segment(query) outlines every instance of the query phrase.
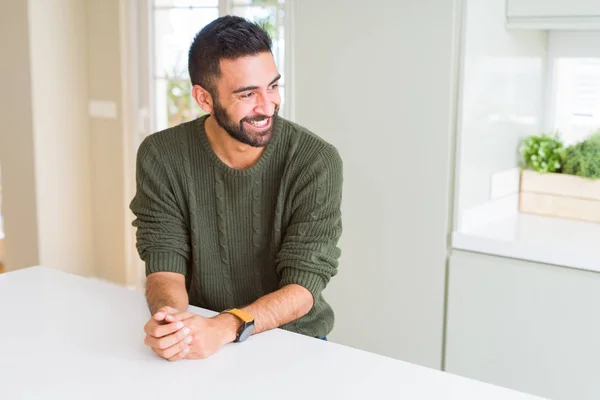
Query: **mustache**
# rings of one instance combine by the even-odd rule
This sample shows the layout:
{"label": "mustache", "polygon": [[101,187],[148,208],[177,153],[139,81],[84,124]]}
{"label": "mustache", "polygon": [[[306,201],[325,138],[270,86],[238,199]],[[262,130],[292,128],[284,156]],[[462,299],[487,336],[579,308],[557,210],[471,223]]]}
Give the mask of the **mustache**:
{"label": "mustache", "polygon": [[272,115],[270,116],[264,115],[260,115],[248,117],[244,117],[240,122],[253,122],[260,121],[267,118],[273,118],[277,116],[279,110],[279,106],[276,106]]}

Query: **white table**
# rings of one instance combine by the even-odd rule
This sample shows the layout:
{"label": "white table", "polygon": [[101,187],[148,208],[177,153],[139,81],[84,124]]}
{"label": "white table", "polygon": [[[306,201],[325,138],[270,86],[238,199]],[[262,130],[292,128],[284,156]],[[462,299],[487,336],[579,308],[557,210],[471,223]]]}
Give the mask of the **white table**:
{"label": "white table", "polygon": [[[280,330],[275,330],[254,336],[244,343],[228,345],[215,355],[205,360],[185,360],[171,363],[159,358],[143,344],[143,326],[149,317],[143,294],[99,281],[80,277],[41,267],[35,267],[0,275],[0,399],[236,399],[376,399],[531,400],[539,398],[336,344],[306,337]],[[193,307],[192,311],[208,316],[214,313]],[[369,323],[365,320],[357,320],[357,324]]]}

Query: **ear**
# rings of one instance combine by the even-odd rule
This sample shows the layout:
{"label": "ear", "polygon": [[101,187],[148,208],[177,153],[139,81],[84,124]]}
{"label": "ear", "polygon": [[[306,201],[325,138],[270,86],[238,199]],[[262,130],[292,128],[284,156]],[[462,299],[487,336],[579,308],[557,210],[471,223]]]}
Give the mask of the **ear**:
{"label": "ear", "polygon": [[209,114],[212,114],[213,110],[213,99],[210,93],[205,89],[199,85],[194,85],[192,89],[192,95],[197,103],[203,110]]}

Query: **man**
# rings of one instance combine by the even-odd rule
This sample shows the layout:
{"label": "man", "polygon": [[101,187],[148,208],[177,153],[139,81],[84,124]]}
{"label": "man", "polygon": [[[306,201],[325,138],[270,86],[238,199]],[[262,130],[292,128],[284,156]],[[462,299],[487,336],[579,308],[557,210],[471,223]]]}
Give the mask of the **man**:
{"label": "man", "polygon": [[[169,361],[209,357],[227,343],[242,341],[252,334],[280,327],[284,329],[317,338],[325,338],[332,328],[335,316],[321,293],[337,270],[340,251],[337,245],[341,232],[342,162],[335,148],[307,130],[278,116],[280,97],[278,90],[279,75],[271,51],[271,40],[263,29],[239,17],[227,16],[213,21],[197,34],[189,50],[189,72],[193,86],[193,98],[208,115],[149,136],[139,147],[137,159],[137,192],[130,206],[136,218],[138,252],[145,262],[147,279],[146,296],[152,317],[145,327],[145,344]],[[210,319],[186,312],[189,304],[221,312]]]}

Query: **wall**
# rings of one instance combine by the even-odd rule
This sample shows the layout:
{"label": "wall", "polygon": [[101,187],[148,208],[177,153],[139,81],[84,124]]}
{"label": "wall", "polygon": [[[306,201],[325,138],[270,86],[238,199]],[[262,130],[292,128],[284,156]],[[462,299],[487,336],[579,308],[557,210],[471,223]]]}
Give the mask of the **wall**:
{"label": "wall", "polygon": [[39,264],[37,210],[34,160],[35,156],[32,116],[32,93],[31,88],[28,19],[28,6],[26,1],[4,1],[0,15],[0,47],[2,54],[0,65],[0,137],[0,161],[2,165],[3,225],[6,237],[3,239],[4,255],[3,261],[7,270],[12,270]]}
{"label": "wall", "polygon": [[338,148],[344,161],[343,237],[341,241],[342,253],[339,271],[324,294],[336,311],[336,327],[330,339],[355,347],[440,369],[441,357],[446,251],[455,93],[453,87],[456,77],[457,1],[373,1],[353,6],[342,0],[303,0],[297,2],[295,21],[295,120],[332,143]]}
{"label": "wall", "polygon": [[600,320],[597,316],[597,305],[600,301],[600,273],[579,270],[460,251],[454,251],[451,258],[449,289],[446,371],[474,379],[557,400],[597,400],[600,396],[600,382],[598,378],[598,360],[600,356]]}
{"label": "wall", "polygon": [[87,73],[86,32],[84,4],[78,0],[29,0],[29,23],[33,116],[39,240],[40,264],[50,267],[82,275],[93,275],[92,238],[89,120],[87,112]]}
{"label": "wall", "polygon": [[[122,55],[122,11],[126,3],[118,0],[66,0],[31,0],[27,2],[5,2],[0,20],[2,50],[11,56],[0,67],[3,97],[0,106],[0,161],[2,165],[5,263],[8,270],[40,264],[84,275],[93,275],[119,283],[127,283],[126,234],[132,235],[131,219],[127,209],[128,198],[125,189],[124,165],[127,160],[124,150],[126,138],[121,110],[123,68]],[[117,119],[89,118],[88,99],[113,101],[117,109]]]}
{"label": "wall", "polygon": [[[458,164],[460,172],[458,178],[458,209],[463,210],[484,204],[491,199],[491,179],[493,174],[518,167],[519,163],[518,149],[524,136],[539,133],[541,125],[543,89],[547,39],[544,32],[513,31],[508,33],[505,27],[505,0],[491,0],[487,1],[465,0],[465,21],[461,91],[461,110],[459,115]],[[513,189],[518,188],[518,175],[515,174]]]}
{"label": "wall", "polygon": [[88,63],[88,77],[89,99],[116,103],[117,118],[91,118],[90,123],[93,194],[92,211],[96,217],[94,221],[94,235],[95,241],[93,251],[96,275],[101,278],[123,284],[127,281],[126,260],[126,229],[130,222],[125,196],[124,157],[124,145],[123,118],[121,98],[122,82],[121,49],[120,0],[86,0]]}

